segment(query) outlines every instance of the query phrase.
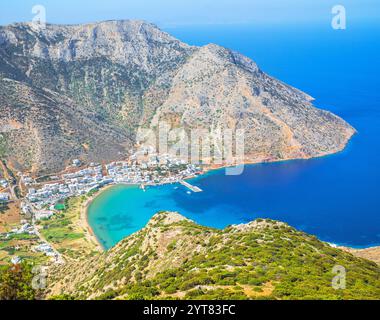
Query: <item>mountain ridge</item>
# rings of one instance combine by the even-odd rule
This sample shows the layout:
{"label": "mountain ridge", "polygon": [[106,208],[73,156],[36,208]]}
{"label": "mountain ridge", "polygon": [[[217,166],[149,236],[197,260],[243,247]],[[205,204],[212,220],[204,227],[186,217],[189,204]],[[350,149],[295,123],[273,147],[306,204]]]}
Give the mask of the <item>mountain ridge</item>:
{"label": "mountain ridge", "polygon": [[[30,24],[19,24],[0,27],[0,97],[2,112],[0,116],[0,138],[6,141],[7,151],[6,157],[16,169],[38,173],[56,172],[63,169],[72,159],[79,158],[84,162],[118,160],[125,158],[136,144],[138,130],[142,128],[156,129],[159,122],[170,122],[172,130],[180,128],[187,132],[193,129],[207,129],[212,137],[218,130],[231,129],[243,129],[246,135],[245,162],[257,162],[314,157],[334,153],[343,149],[356,130],[343,120],[329,112],[317,109],[311,104],[312,98],[305,93],[267,75],[250,59],[232,50],[212,44],[201,47],[187,45],[148,23],[132,20],[112,21],[82,25],[47,25],[45,29],[37,30]],[[67,113],[76,118],[76,113],[82,114],[76,122],[61,122]],[[91,134],[100,124],[107,128],[107,134]],[[56,137],[56,142],[52,145],[50,137]],[[31,150],[25,156],[21,149]],[[66,104],[72,105],[64,110],[61,106]],[[44,121],[44,117],[49,118],[49,125]]]}
{"label": "mountain ridge", "polygon": [[[284,223],[265,219],[258,219],[247,224],[231,226],[221,230],[201,226],[177,213],[169,212],[161,212],[152,217],[145,228],[126,238],[109,251],[89,257],[83,257],[81,261],[71,262],[63,266],[57,266],[49,272],[48,287],[45,296],[52,298],[64,295],[79,299],[280,299],[375,299],[379,297],[379,265],[353,256],[318,240],[314,237],[298,231]],[[346,290],[335,290],[332,286],[335,266],[343,266],[347,271]]]}

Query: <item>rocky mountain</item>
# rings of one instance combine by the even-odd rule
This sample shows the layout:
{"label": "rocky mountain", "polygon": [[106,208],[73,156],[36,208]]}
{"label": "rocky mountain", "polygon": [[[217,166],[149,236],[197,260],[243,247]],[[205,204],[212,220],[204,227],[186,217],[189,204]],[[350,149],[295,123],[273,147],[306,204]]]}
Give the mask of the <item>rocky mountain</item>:
{"label": "rocky mountain", "polygon": [[140,21],[108,21],[83,25],[47,25],[45,29],[36,28],[31,22],[0,27],[0,141],[2,157],[6,157],[15,168],[37,172],[55,172],[63,168],[68,161],[78,157],[86,161],[108,161],[123,158],[136,143],[136,135],[139,128],[156,128],[160,121],[168,122],[172,129],[182,128],[186,131],[196,128],[205,129],[212,135],[222,129],[243,129],[245,133],[245,161],[252,162],[298,158],[307,158],[333,153],[343,149],[355,130],[343,120],[329,112],[313,107],[310,96],[275,79],[262,72],[254,62],[238,53],[213,44],[202,47],[194,47],[181,42],[151,24]]}
{"label": "rocky mountain", "polygon": [[[176,213],[161,212],[155,215],[145,228],[120,242],[117,246],[108,251],[57,267],[49,271],[47,298],[104,299],[303,299],[378,299],[380,295],[380,267],[375,263],[360,259],[320,241],[314,237],[298,231],[283,223],[260,219],[244,225],[231,226],[222,231],[200,226]],[[345,290],[335,290],[332,285],[333,279],[339,274],[333,271],[338,266],[346,270]]]}

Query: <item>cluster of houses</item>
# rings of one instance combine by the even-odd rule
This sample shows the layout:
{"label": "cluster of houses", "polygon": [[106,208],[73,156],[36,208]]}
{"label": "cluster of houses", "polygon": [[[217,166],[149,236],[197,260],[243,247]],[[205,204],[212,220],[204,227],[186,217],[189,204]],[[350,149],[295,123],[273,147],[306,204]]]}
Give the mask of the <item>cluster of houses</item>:
{"label": "cluster of houses", "polygon": [[160,156],[154,155],[145,161],[140,163],[136,160],[132,161],[132,165],[130,162],[116,162],[106,165],[108,175],[114,183],[118,183],[148,185],[158,185],[178,182],[188,177],[191,177],[195,175],[201,170],[200,168],[190,164],[183,160],[173,158],[169,155]]}
{"label": "cluster of houses", "polygon": [[46,256],[51,257],[52,261],[55,263],[60,264],[64,263],[64,261],[61,255],[54,250],[48,243],[42,243],[38,245],[37,245],[32,248],[32,251],[36,252],[40,252],[45,254]]}
{"label": "cluster of houses", "polygon": [[48,219],[54,215],[54,211],[52,210],[40,210],[38,211],[34,211],[34,219],[37,221],[44,220]]}
{"label": "cluster of houses", "polygon": [[[63,174],[60,181],[53,183],[46,183],[39,189],[29,188],[26,198],[40,212],[44,209],[48,208],[60,201],[69,197],[74,196],[82,195],[110,184],[156,185],[179,182],[185,178],[195,176],[201,169],[195,165],[187,164],[186,161],[177,159],[169,155],[158,156],[158,155],[148,157],[145,161],[139,162],[136,158],[132,158],[131,161],[125,161],[113,162],[105,166],[105,173],[102,165],[91,163],[89,167],[80,170],[76,172]],[[51,213],[44,212],[39,215],[39,219],[42,219]]]}
{"label": "cluster of houses", "polygon": [[[108,164],[104,167],[99,164],[91,163],[88,167],[80,169],[81,163],[79,160],[74,160],[71,168],[78,167],[78,171],[63,174],[58,177],[54,177],[54,180],[41,185],[31,178],[27,176],[20,175],[24,184],[28,187],[28,192],[21,204],[21,209],[25,217],[32,217],[31,224],[24,221],[20,228],[13,230],[4,236],[9,237],[13,234],[33,234],[40,235],[34,222],[39,220],[48,219],[55,213],[55,206],[61,201],[69,197],[82,195],[110,184],[153,185],[157,185],[180,182],[187,178],[196,176],[201,170],[201,168],[169,155],[147,155],[144,150],[141,154],[136,153],[127,161],[121,161]],[[62,263],[62,258],[58,252],[41,238],[41,243],[31,249],[36,252],[42,252],[53,259],[57,263]],[[5,200],[9,200],[9,194],[0,193],[0,201]],[[18,261],[18,257],[14,257],[15,262]],[[143,160],[138,157],[141,156]]]}
{"label": "cluster of houses", "polygon": [[78,172],[63,174],[62,179],[58,182],[44,184],[40,189],[30,188],[28,189],[28,193],[26,197],[38,210],[48,207],[55,204],[59,201],[69,197],[85,194],[91,191],[113,182],[113,180],[103,176],[102,171],[102,166],[93,164],[93,166],[78,171]]}
{"label": "cluster of houses", "polygon": [[22,224],[19,228],[15,228],[10,231],[10,232],[6,234],[6,238],[10,237],[13,234],[31,234],[29,235],[37,234],[34,226],[24,221],[25,223]]}

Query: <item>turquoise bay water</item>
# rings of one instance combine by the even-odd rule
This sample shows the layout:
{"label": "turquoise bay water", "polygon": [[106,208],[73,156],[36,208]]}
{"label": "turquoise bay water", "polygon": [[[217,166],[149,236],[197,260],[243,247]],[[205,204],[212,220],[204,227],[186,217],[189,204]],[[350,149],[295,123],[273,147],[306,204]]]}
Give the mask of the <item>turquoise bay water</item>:
{"label": "turquoise bay water", "polygon": [[163,210],[177,211],[203,225],[219,228],[232,224],[249,222],[259,217],[280,220],[329,242],[357,247],[380,245],[380,171],[379,167],[380,133],[380,26],[351,24],[346,31],[335,31],[326,26],[296,28],[288,27],[256,28],[252,26],[229,26],[167,29],[175,36],[188,43],[198,45],[213,42],[239,51],[255,60],[264,71],[314,96],[318,107],[330,110],[344,118],[359,131],[345,151],[339,154],[318,159],[248,166],[242,176],[225,176],[224,170],[214,171],[192,180],[192,183],[202,188],[205,192],[188,194],[182,185],[171,185],[149,188],[145,193],[137,187],[117,186],[102,193],[89,208],[89,222],[98,238],[106,248],[110,248],[126,236],[142,228],[155,212]]}

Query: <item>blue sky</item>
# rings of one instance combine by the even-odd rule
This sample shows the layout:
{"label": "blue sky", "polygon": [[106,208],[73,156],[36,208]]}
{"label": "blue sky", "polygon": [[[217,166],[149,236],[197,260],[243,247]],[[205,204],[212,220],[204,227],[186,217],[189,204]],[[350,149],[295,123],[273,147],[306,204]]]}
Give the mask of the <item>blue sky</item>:
{"label": "blue sky", "polygon": [[51,23],[81,23],[115,19],[144,19],[162,26],[221,24],[240,24],[244,23],[255,24],[314,23],[331,21],[331,8],[335,5],[340,4],[346,7],[348,19],[359,21],[371,21],[380,20],[380,0],[374,0],[181,0],[141,0],[137,1],[129,0],[67,0],[63,1],[51,0],[0,0],[0,24],[3,25],[15,22],[30,21],[33,16],[31,12],[33,6],[39,4],[45,6],[47,15],[47,21]]}

